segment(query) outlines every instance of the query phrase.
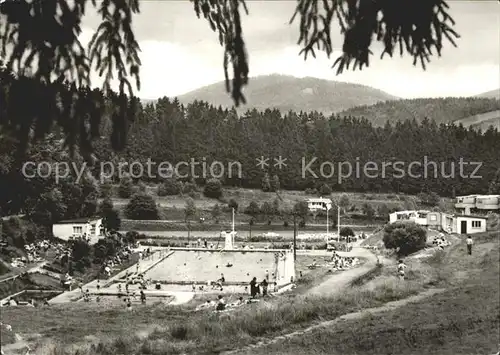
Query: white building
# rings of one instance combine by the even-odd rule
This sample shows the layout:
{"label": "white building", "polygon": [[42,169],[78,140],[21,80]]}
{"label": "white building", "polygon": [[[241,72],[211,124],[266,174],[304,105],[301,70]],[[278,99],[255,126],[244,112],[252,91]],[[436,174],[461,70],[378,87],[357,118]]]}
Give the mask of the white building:
{"label": "white building", "polygon": [[455,209],[459,212],[465,215],[469,215],[473,212],[483,213],[492,212],[500,212],[500,195],[469,195],[465,196],[459,196],[456,198]]}
{"label": "white building", "polygon": [[427,227],[445,231],[449,233],[470,234],[485,232],[487,225],[487,217],[482,216],[460,215],[453,215],[441,212],[423,211],[400,211],[389,214],[389,223],[409,221]]}
{"label": "white building", "polygon": [[389,223],[402,222],[407,221],[411,221],[417,224],[426,226],[428,223],[427,217],[430,211],[424,210],[410,210],[406,211],[399,211],[389,214]]}
{"label": "white building", "polygon": [[89,244],[95,244],[100,239],[104,237],[104,228],[102,224],[102,218],[95,217],[93,218],[85,218],[59,221],[58,223],[53,224],[52,231],[54,237],[67,241],[85,236],[89,242]]}
{"label": "white building", "polygon": [[312,198],[307,200],[308,205],[308,209],[311,211],[316,211],[321,210],[325,211],[331,209],[332,205],[332,201],[333,200],[320,197],[321,198]]}
{"label": "white building", "polygon": [[454,233],[463,234],[473,234],[477,233],[486,232],[487,228],[487,217],[479,216],[457,215],[455,218],[455,228],[453,231]]}

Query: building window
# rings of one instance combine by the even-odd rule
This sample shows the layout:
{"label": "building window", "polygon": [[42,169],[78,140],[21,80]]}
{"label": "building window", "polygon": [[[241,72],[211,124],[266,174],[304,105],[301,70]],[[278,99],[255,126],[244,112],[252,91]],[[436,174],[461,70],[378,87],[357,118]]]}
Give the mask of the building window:
{"label": "building window", "polygon": [[83,227],[81,226],[73,226],[73,234],[82,234],[83,232]]}
{"label": "building window", "polygon": [[472,227],[475,228],[481,228],[481,221],[472,221]]}
{"label": "building window", "polygon": [[90,233],[91,235],[95,235],[96,231],[96,225],[94,224],[91,225]]}

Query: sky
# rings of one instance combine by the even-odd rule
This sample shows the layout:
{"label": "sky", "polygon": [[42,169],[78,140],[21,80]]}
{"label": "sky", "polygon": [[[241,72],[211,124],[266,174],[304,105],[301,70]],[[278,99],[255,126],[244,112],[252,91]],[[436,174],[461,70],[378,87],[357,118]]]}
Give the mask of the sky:
{"label": "sky", "polygon": [[[413,67],[413,58],[409,56],[379,59],[380,47],[375,47],[369,67],[362,70],[350,71],[337,75],[331,66],[340,52],[342,41],[338,26],[333,25],[332,42],[338,46],[330,59],[321,53],[315,58],[309,57],[306,62],[299,54],[300,49],[297,45],[298,35],[298,20],[289,26],[289,21],[295,9],[296,1],[281,0],[277,1],[265,1],[247,0],[249,15],[244,15],[243,30],[249,54],[250,77],[275,73],[303,77],[311,77],[355,83],[373,87],[402,98],[453,96],[469,96],[500,88],[500,14],[498,1],[449,1],[450,13],[456,22],[454,29],[462,36],[457,40],[458,48],[446,43],[441,57],[434,57],[424,72],[420,65]],[[212,32],[206,20],[197,18],[190,2],[186,0],[140,0],[141,13],[134,17],[134,30],[141,47],[141,90],[136,95],[147,100],[165,96],[173,97],[216,82],[224,80],[222,61],[223,50],[218,41],[216,33]],[[90,12],[84,17],[81,41],[88,42],[101,20],[95,12]],[[101,82],[98,78],[93,83]]]}

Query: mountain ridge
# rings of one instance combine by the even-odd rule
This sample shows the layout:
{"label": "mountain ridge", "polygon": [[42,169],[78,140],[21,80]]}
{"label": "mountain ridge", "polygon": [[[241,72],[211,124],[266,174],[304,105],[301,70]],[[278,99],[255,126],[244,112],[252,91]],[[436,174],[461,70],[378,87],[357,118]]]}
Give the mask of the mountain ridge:
{"label": "mountain ridge", "polygon": [[[244,94],[248,102],[237,109],[241,113],[254,108],[261,110],[276,108],[283,112],[294,111],[315,111],[322,112],[326,115],[342,111],[346,109],[362,105],[368,105],[383,101],[401,99],[378,89],[363,85],[310,77],[298,78],[286,75],[272,74],[250,78],[248,86],[244,88]],[[233,106],[233,101],[226,91],[224,82],[217,82],[178,96],[179,101],[186,104],[195,100],[205,101],[213,105],[229,108]]]}

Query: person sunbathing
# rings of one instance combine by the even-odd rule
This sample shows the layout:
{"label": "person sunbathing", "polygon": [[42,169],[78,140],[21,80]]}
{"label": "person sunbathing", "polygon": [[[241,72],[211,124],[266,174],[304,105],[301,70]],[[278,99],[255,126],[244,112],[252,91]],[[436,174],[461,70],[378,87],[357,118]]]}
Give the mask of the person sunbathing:
{"label": "person sunbathing", "polygon": [[206,303],[201,304],[196,307],[197,312],[199,310],[200,310],[212,307],[213,306],[210,300],[207,300]]}
{"label": "person sunbathing", "polygon": [[315,260],[313,260],[313,263],[312,263],[307,266],[309,269],[313,269],[317,267],[318,266]]}

